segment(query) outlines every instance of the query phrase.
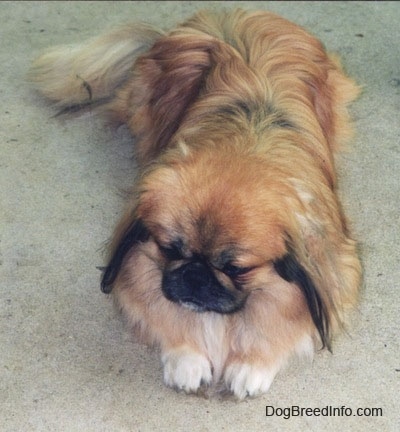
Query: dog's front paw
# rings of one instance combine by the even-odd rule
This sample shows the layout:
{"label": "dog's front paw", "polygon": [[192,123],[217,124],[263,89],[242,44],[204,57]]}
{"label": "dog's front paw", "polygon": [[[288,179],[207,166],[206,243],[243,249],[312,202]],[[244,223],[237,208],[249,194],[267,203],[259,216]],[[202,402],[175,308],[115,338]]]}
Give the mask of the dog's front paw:
{"label": "dog's front paw", "polygon": [[227,387],[237,398],[242,399],[248,396],[253,397],[260,395],[267,392],[276,374],[276,371],[256,366],[246,363],[234,363],[227,366],[224,376],[224,380]]}
{"label": "dog's front paw", "polygon": [[165,352],[162,357],[162,361],[164,366],[164,381],[167,386],[183,390],[188,393],[196,392],[200,387],[202,385],[211,383],[212,377],[212,372],[210,363],[206,357],[187,348],[180,348]]}

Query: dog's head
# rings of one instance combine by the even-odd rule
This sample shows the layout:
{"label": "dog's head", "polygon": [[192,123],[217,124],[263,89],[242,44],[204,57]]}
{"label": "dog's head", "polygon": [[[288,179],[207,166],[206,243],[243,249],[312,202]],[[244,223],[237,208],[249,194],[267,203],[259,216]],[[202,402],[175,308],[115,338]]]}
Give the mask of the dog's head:
{"label": "dog's head", "polygon": [[247,298],[254,290],[267,289],[272,280],[271,275],[279,276],[301,290],[310,313],[324,344],[329,346],[329,304],[292,247],[291,237],[297,235],[292,226],[294,219],[293,190],[281,180],[272,167],[268,171],[264,162],[255,156],[236,152],[226,152],[221,145],[219,150],[208,151],[204,149],[191,152],[180,161],[176,159],[155,166],[144,176],[140,186],[138,202],[118,229],[117,242],[109,264],[103,276],[102,285],[103,292],[110,292],[121,270],[127,263],[126,257],[137,245],[152,241],[157,247],[157,254],[152,257],[161,273],[161,289],[166,299],[198,312],[211,311],[222,314],[234,313],[245,307]]}

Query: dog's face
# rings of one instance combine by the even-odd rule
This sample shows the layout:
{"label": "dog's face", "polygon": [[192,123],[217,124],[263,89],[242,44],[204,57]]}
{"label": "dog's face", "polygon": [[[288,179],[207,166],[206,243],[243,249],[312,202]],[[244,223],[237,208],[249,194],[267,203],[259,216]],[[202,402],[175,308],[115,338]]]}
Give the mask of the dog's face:
{"label": "dog's face", "polygon": [[[278,182],[273,170],[259,170],[262,163],[255,157],[215,150],[211,153],[197,152],[157,165],[144,175],[139,190],[139,198],[131,220],[121,235],[109,268],[114,270],[105,275],[102,287],[106,289],[119,270],[126,254],[139,242],[153,242],[156,247],[152,259],[161,273],[161,292],[169,300],[198,312],[212,311],[223,314],[233,313],[245,307],[247,297],[255,290],[267,287],[271,272],[278,273],[288,281],[287,270],[281,271],[277,266],[287,255],[285,227],[289,213],[285,185]],[[220,169],[228,164],[232,169],[227,170]],[[270,188],[262,187],[266,182]]]}
{"label": "dog's face", "polygon": [[[220,313],[232,313],[243,307],[250,290],[256,288],[253,283],[259,270],[284,253],[284,243],[276,211],[269,203],[274,200],[277,205],[278,196],[266,196],[265,190],[260,194],[259,177],[250,166],[223,154],[224,160],[219,160],[215,153],[207,158],[207,153],[187,157],[181,164],[156,169],[146,177],[137,212],[139,218],[160,250],[159,265],[163,269],[162,290],[167,299],[197,311],[212,311]],[[222,172],[221,163],[230,163],[234,169]]]}

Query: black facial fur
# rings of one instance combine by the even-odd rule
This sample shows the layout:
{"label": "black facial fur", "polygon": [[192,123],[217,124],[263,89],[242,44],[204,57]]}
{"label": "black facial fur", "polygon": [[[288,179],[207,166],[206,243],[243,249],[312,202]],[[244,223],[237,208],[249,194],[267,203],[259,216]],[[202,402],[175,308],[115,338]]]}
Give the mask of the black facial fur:
{"label": "black facial fur", "polygon": [[297,283],[304,295],[314,324],[318,331],[323,345],[322,348],[326,348],[331,352],[330,339],[330,326],[328,313],[318,291],[313,282],[307,273],[292,254],[288,252],[288,254],[274,262],[274,266],[276,271],[280,277],[289,282],[293,282]]}
{"label": "black facial fur", "polygon": [[244,295],[238,292],[237,295],[223,286],[217,279],[206,263],[199,259],[195,259],[172,271],[166,271],[163,276],[162,285],[162,290],[166,299],[190,308],[198,312],[212,311],[224,314],[236,312],[244,305],[245,300]]}
{"label": "black facial fur", "polygon": [[112,287],[117,277],[124,259],[126,255],[136,243],[146,241],[149,237],[149,232],[140,219],[134,221],[127,229],[109,262],[103,274],[101,285],[102,292],[108,294],[112,291]]}
{"label": "black facial fur", "polygon": [[229,262],[222,268],[223,273],[224,273],[231,278],[234,279],[243,275],[249,272],[253,268],[249,267],[239,267]]}
{"label": "black facial fur", "polygon": [[164,256],[168,261],[176,261],[180,260],[184,258],[182,251],[183,245],[183,243],[181,239],[177,239],[177,240],[173,242],[167,246],[157,245]]}

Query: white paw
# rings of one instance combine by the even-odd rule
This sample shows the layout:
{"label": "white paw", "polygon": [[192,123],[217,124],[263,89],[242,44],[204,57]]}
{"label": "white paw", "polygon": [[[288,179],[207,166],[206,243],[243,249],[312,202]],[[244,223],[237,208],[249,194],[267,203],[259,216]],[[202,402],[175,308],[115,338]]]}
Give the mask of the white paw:
{"label": "white paw", "polygon": [[202,384],[209,384],[212,379],[211,365],[207,358],[189,349],[182,348],[169,351],[163,354],[162,359],[164,367],[164,381],[167,386],[183,390],[188,393],[196,392]]}
{"label": "white paw", "polygon": [[261,368],[248,364],[235,363],[228,366],[225,372],[224,377],[225,382],[229,390],[239,399],[243,399],[247,396],[254,397],[267,392],[276,374],[276,370],[272,369]]}

